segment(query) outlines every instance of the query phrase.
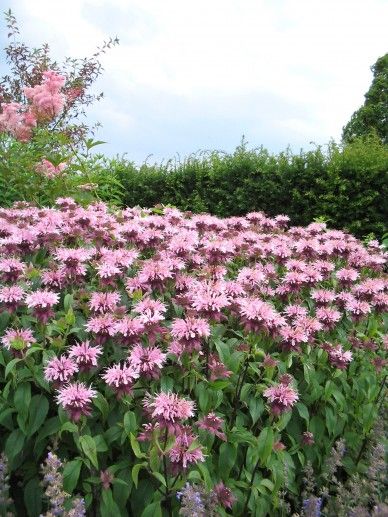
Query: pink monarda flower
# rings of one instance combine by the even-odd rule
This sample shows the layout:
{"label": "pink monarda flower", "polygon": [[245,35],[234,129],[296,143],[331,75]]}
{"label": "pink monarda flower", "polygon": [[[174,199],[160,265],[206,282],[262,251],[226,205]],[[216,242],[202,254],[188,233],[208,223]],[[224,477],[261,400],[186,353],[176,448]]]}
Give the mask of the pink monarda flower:
{"label": "pink monarda flower", "polygon": [[167,310],[167,306],[158,300],[153,300],[149,298],[145,298],[138,303],[134,308],[133,311],[139,315],[138,318],[141,323],[145,326],[145,330],[150,344],[154,344],[159,334],[164,334],[167,329],[159,324],[165,319],[164,314]]}
{"label": "pink monarda flower", "polygon": [[114,336],[116,332],[115,327],[116,322],[114,317],[110,314],[104,314],[89,319],[85,327],[88,332],[93,332],[95,335],[95,340],[98,345],[104,344],[109,338],[109,337]]}
{"label": "pink monarda flower", "polygon": [[107,368],[104,374],[101,376],[110,387],[116,392],[117,398],[121,398],[125,395],[131,395],[134,383],[139,376],[138,371],[134,369],[132,365],[126,364],[116,364],[111,367]]}
{"label": "pink monarda flower", "polygon": [[368,314],[371,312],[371,307],[369,303],[365,301],[355,300],[349,300],[345,305],[346,311],[350,313],[352,319],[357,322],[364,318]]}
{"label": "pink monarda flower", "polygon": [[209,354],[208,369],[210,373],[210,381],[212,382],[218,379],[227,378],[233,373],[227,370],[226,366],[221,362],[216,354]]}
{"label": "pink monarda flower", "polygon": [[93,292],[89,304],[90,309],[96,312],[103,313],[112,312],[116,309],[118,304],[120,300],[120,294],[116,292]]}
{"label": "pink monarda flower", "polygon": [[271,356],[266,354],[263,359],[263,363],[264,368],[274,368],[278,365],[278,361]]}
{"label": "pink monarda flower", "polygon": [[264,331],[268,333],[285,325],[285,320],[270,304],[265,302],[258,298],[240,298],[238,301],[239,307],[239,311],[242,317],[242,321],[247,332],[256,332]]}
{"label": "pink monarda flower", "polygon": [[70,358],[63,355],[62,356],[53,358],[48,361],[46,366],[44,369],[44,375],[45,379],[49,382],[54,382],[58,385],[68,382],[74,374],[78,371],[78,367],[76,363]]}
{"label": "pink monarda flower", "polygon": [[24,263],[17,259],[11,258],[7,259],[0,259],[0,277],[2,281],[9,282],[14,282],[20,278],[24,272],[26,267]]}
{"label": "pink monarda flower", "polygon": [[284,308],[284,313],[288,318],[293,319],[303,317],[308,315],[308,311],[306,307],[299,305],[295,304],[293,305],[289,305]]}
{"label": "pink monarda flower", "polygon": [[116,335],[116,341],[120,344],[128,346],[135,344],[139,344],[140,338],[143,333],[145,329],[144,325],[139,318],[132,318],[128,316],[123,316],[125,317],[117,321],[114,326],[114,335]]}
{"label": "pink monarda flower", "polygon": [[81,382],[77,382],[73,383],[70,383],[62,387],[58,390],[57,401],[69,414],[70,418],[76,422],[80,419],[82,415],[89,416],[91,413],[91,402],[93,398],[97,396],[97,392],[95,390]]}
{"label": "pink monarda flower", "polygon": [[205,461],[205,458],[203,454],[201,445],[196,446],[195,441],[197,437],[189,431],[185,429],[184,431],[176,436],[175,443],[169,452],[169,457],[172,469],[172,474],[176,475],[181,472],[186,470],[190,465]]}
{"label": "pink monarda flower", "polygon": [[342,314],[338,310],[328,307],[321,307],[317,309],[316,314],[317,319],[324,325],[324,331],[328,331],[334,328],[337,322],[341,320]]}
{"label": "pink monarda flower", "polygon": [[210,336],[210,328],[209,324],[206,320],[201,318],[188,317],[185,319],[174,319],[171,328],[171,334],[175,339],[179,341],[183,351],[190,353],[194,351],[199,351],[201,348],[201,340],[205,339]]}
{"label": "pink monarda flower", "polygon": [[7,329],[1,340],[4,347],[9,350],[11,349],[17,351],[27,348],[31,347],[32,344],[36,342],[36,340],[33,336],[31,329]]}
{"label": "pink monarda flower", "polygon": [[91,346],[89,341],[85,341],[73,346],[69,348],[69,357],[73,359],[76,363],[80,371],[88,371],[93,367],[97,366],[98,357],[102,354],[102,348],[99,346]]}
{"label": "pink monarda flower", "polygon": [[350,268],[342,268],[336,272],[336,276],[343,287],[349,286],[359,278],[359,274],[357,270]]}
{"label": "pink monarda flower", "polygon": [[54,313],[52,309],[53,306],[58,303],[59,299],[59,294],[46,290],[39,290],[29,294],[26,298],[26,303],[28,307],[32,309],[33,314],[39,321],[43,323],[47,323],[48,319],[54,316]]}
{"label": "pink monarda flower", "polygon": [[328,354],[329,362],[337,368],[341,369],[345,369],[352,360],[352,351],[344,351],[341,345],[332,346],[328,343],[323,345],[324,350],[326,350]]}
{"label": "pink monarda flower", "polygon": [[16,285],[8,287],[4,287],[0,289],[0,301],[4,304],[7,311],[11,313],[14,312],[24,299],[25,293],[24,289]]}
{"label": "pink monarda flower", "polygon": [[221,311],[230,305],[230,300],[226,292],[225,285],[223,282],[203,282],[197,284],[190,289],[188,296],[191,302],[191,306],[203,316],[210,319],[214,319],[216,321],[220,321],[222,317]]}
{"label": "pink monarda flower", "polygon": [[198,421],[198,426],[199,428],[207,431],[221,439],[221,440],[226,441],[226,437],[225,433],[220,429],[224,421],[220,418],[215,415],[215,413],[210,413]]}
{"label": "pink monarda flower", "polygon": [[299,399],[298,394],[290,385],[280,384],[270,387],[265,390],[263,394],[269,401],[271,405],[271,411],[275,416],[279,416],[282,413],[289,410],[295,403]]}
{"label": "pink monarda flower", "polygon": [[287,325],[288,326],[281,327],[279,333],[281,337],[281,345],[284,350],[291,351],[295,351],[297,352],[301,350],[300,344],[309,342],[308,336],[304,330],[298,327],[294,328]]}
{"label": "pink monarda flower", "polygon": [[315,302],[317,306],[320,306],[329,304],[335,301],[336,297],[336,293],[332,291],[323,289],[317,289],[312,291],[311,296],[311,297]]}
{"label": "pink monarda flower", "polygon": [[219,504],[225,508],[230,509],[232,509],[233,505],[236,500],[236,497],[235,497],[230,489],[224,485],[224,484],[221,480],[221,482],[214,486],[213,491],[217,498]]}
{"label": "pink monarda flower", "polygon": [[181,422],[193,416],[194,416],[195,404],[190,400],[178,397],[177,394],[161,392],[161,393],[154,395],[147,394],[143,402],[145,408],[152,418],[156,420],[159,424],[160,428],[167,428],[170,433],[174,434],[181,429]]}
{"label": "pink monarda flower", "polygon": [[56,270],[44,271],[41,276],[42,282],[43,285],[52,289],[61,290],[67,281],[67,277],[65,271],[61,269]]}
{"label": "pink monarda flower", "polygon": [[157,346],[144,347],[139,344],[134,347],[128,357],[128,362],[135,370],[139,372],[140,376],[143,376],[147,379],[158,379],[160,376],[160,372],[166,359],[167,354],[162,352]]}

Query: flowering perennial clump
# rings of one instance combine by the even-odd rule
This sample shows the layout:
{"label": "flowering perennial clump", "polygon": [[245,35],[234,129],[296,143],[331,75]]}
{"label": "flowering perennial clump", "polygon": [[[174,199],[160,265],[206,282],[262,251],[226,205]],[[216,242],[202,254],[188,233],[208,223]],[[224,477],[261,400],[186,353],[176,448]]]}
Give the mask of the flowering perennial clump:
{"label": "flowering perennial clump", "polygon": [[[140,515],[149,505],[155,515],[217,515],[220,510],[235,515],[254,515],[257,507],[274,516],[283,504],[304,515],[325,508],[327,497],[305,496],[302,507],[294,494],[302,487],[302,467],[309,460],[317,472],[326,464],[335,440],[345,436],[348,471],[362,458],[364,441],[383,401],[387,346],[383,324],[388,302],[388,282],[384,269],[388,254],[377,244],[366,246],[345,232],[327,229],[324,223],[289,228],[286,216],[271,218],[260,212],[227,219],[181,212],[172,208],[111,210],[101,202],[83,208],[70,198],[58,198],[56,208],[36,208],[28,204],[0,210],[0,385],[0,431],[13,473],[26,472],[22,490],[32,491],[33,465],[41,463],[43,453],[51,443],[66,457],[64,483],[69,491],[83,495],[68,515],[82,515],[97,503],[101,515]],[[29,92],[32,113],[36,119],[52,116],[64,107],[60,79],[50,74],[42,87]]]}

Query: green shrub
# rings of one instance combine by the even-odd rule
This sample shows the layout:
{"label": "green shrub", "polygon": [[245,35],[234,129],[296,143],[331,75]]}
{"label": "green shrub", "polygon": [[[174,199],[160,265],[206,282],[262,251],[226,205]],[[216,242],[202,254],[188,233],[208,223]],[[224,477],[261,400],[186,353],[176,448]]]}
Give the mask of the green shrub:
{"label": "green shrub", "polygon": [[263,148],[249,150],[244,142],[231,154],[218,152],[204,153],[192,156],[178,164],[137,166],[123,159],[107,160],[104,166],[124,187],[122,206],[151,206],[158,203],[174,205],[181,209],[196,212],[208,212],[220,216],[239,216],[251,211],[264,211],[270,215],[282,213],[289,215],[293,224],[304,225],[317,218],[322,218],[335,228],[345,228],[359,237],[373,232],[379,238],[384,232],[388,213],[387,194],[388,148],[375,137],[357,140],[343,147],[331,141],[326,148],[318,147],[311,151],[302,151],[295,155],[289,150],[273,155]]}

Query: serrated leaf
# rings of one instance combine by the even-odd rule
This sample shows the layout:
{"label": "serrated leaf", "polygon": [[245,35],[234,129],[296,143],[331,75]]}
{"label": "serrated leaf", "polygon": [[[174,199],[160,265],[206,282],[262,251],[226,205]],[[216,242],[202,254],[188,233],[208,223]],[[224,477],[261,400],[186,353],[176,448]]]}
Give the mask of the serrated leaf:
{"label": "serrated leaf", "polygon": [[66,463],[64,467],[63,473],[64,479],[64,489],[67,493],[71,494],[77,485],[81,470],[82,465],[83,463],[81,459],[76,459]]}
{"label": "serrated leaf", "polygon": [[92,465],[96,468],[98,468],[97,450],[95,441],[94,440],[92,436],[88,435],[83,435],[79,437],[79,442],[82,450],[86,456],[91,461]]}

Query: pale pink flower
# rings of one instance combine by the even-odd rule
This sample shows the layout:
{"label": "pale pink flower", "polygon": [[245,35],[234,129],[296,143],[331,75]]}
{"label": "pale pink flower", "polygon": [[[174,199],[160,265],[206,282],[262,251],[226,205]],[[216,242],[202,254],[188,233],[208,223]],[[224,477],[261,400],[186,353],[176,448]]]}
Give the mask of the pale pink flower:
{"label": "pale pink flower", "polygon": [[52,179],[60,175],[64,170],[67,166],[68,165],[64,162],[61,163],[56,166],[48,160],[47,159],[43,159],[35,166],[35,170],[49,179]]}
{"label": "pale pink flower", "polygon": [[144,376],[149,379],[157,379],[160,375],[160,371],[165,363],[167,354],[162,352],[158,347],[154,346],[144,347],[140,344],[134,346],[128,357],[128,362],[139,374]]}
{"label": "pale pink flower", "polygon": [[226,292],[224,283],[220,282],[202,282],[195,285],[188,295],[191,302],[191,306],[195,309],[202,315],[219,321],[222,310],[230,305],[230,300]]}
{"label": "pale pink flower", "polygon": [[106,341],[112,336],[116,334],[115,326],[116,322],[114,317],[110,314],[104,314],[89,319],[85,327],[88,332],[93,332],[95,335],[97,344],[102,344]]}
{"label": "pale pink flower", "polygon": [[304,329],[297,327],[294,328],[289,326],[285,326],[279,329],[279,333],[281,337],[281,345],[284,350],[293,351],[300,351],[300,345],[303,343],[307,343],[309,339],[307,334]]}
{"label": "pale pink flower", "polygon": [[316,310],[316,316],[320,322],[324,325],[325,331],[333,329],[338,321],[342,318],[342,314],[337,310],[333,308],[327,307],[321,307]]}
{"label": "pale pink flower", "polygon": [[142,324],[147,325],[158,323],[164,320],[164,313],[166,312],[167,308],[163,303],[158,300],[153,300],[149,298],[145,298],[136,304],[136,305],[133,309],[135,313],[139,314],[138,319]]}
{"label": "pale pink flower", "polygon": [[328,344],[323,347],[327,351],[330,363],[337,368],[341,369],[345,369],[352,360],[352,353],[349,351],[344,351],[341,345],[331,346]]}
{"label": "pale pink flower", "polygon": [[91,346],[89,341],[85,341],[78,344],[74,345],[69,348],[69,357],[73,359],[76,363],[81,371],[88,371],[93,367],[97,366],[98,357],[102,354],[102,348],[99,346]]}
{"label": "pale pink flower", "polygon": [[32,309],[33,315],[40,321],[45,324],[50,318],[54,317],[54,313],[52,307],[59,302],[59,296],[58,294],[48,290],[38,290],[28,295],[25,300],[28,307]]}
{"label": "pale pink flower", "polygon": [[313,290],[311,294],[311,298],[315,301],[317,305],[326,305],[331,303],[335,301],[336,297],[336,293],[332,291],[323,289],[315,289],[317,290]]}
{"label": "pale pink flower", "polygon": [[7,329],[5,333],[1,339],[3,346],[9,350],[10,349],[20,350],[31,347],[32,344],[36,342],[36,340],[33,336],[31,329]]}
{"label": "pale pink flower", "polygon": [[57,384],[68,382],[74,374],[78,371],[78,367],[76,363],[70,358],[63,355],[62,356],[53,358],[48,361],[44,369],[44,373],[45,379],[49,382],[56,381]]}
{"label": "pale pink flower", "polygon": [[222,431],[221,427],[225,421],[223,419],[216,416],[216,414],[211,412],[198,421],[198,426],[199,428],[207,431],[221,439],[221,440],[226,441],[226,434]]}
{"label": "pale pink flower", "polygon": [[116,292],[93,292],[90,299],[89,306],[93,311],[102,313],[113,312],[116,308],[120,300],[120,294]]}
{"label": "pale pink flower", "polygon": [[359,278],[359,274],[357,270],[350,268],[342,268],[336,272],[336,276],[339,281],[340,281],[342,285],[346,286],[349,285],[354,282]]}
{"label": "pale pink flower", "polygon": [[299,399],[298,394],[290,385],[281,384],[276,385],[268,388],[262,393],[269,401],[271,405],[271,409],[272,413],[276,416],[280,415],[281,413],[289,410],[295,403]]}
{"label": "pale pink flower", "polygon": [[209,356],[208,369],[210,373],[210,381],[212,382],[218,379],[227,378],[233,373],[227,370],[226,366],[221,362],[216,354],[210,354]]}
{"label": "pale pink flower", "polygon": [[77,422],[81,417],[82,415],[89,416],[91,413],[91,402],[93,398],[97,396],[97,392],[95,390],[81,382],[77,382],[71,383],[62,387],[58,390],[57,400],[68,413],[71,419]]}
{"label": "pale pink flower", "polygon": [[182,351],[192,352],[195,350],[199,351],[201,348],[201,341],[209,337],[210,335],[210,328],[209,324],[205,319],[190,317],[186,317],[186,319],[177,318],[173,320],[171,327],[171,334],[177,341],[178,339]]}
{"label": "pale pink flower", "polygon": [[21,277],[24,272],[26,267],[24,263],[17,259],[11,258],[7,259],[0,259],[0,267],[1,279],[7,282],[13,282],[17,280]]}
{"label": "pale pink flower", "polygon": [[181,429],[181,422],[193,416],[194,416],[195,404],[190,400],[180,397],[173,393],[169,393],[161,392],[161,393],[154,395],[147,394],[143,402],[146,411],[149,412],[150,416],[158,422],[161,428],[167,428],[169,432],[174,434],[177,430]]}
{"label": "pale pink flower", "polygon": [[135,382],[139,375],[138,371],[131,365],[127,364],[116,364],[106,369],[106,370],[102,377],[107,384],[116,392],[118,398],[120,398],[124,395],[128,395],[132,393],[132,389]]}
{"label": "pale pink flower", "polygon": [[168,453],[172,468],[173,475],[176,475],[180,472],[185,470],[193,464],[205,461],[202,447],[199,443],[197,446],[195,441],[197,437],[190,432],[191,431],[184,430],[181,434],[177,435],[173,446]]}
{"label": "pale pink flower", "polygon": [[132,318],[128,316],[124,316],[124,317],[116,322],[114,326],[114,333],[119,344],[127,345],[138,344],[141,336],[144,332],[145,327],[139,318]]}
{"label": "pale pink flower", "polygon": [[365,317],[365,316],[371,312],[371,307],[368,302],[354,299],[355,300],[349,300],[345,305],[346,311],[350,313],[352,318],[356,321],[358,321]]}
{"label": "pale pink flower", "polygon": [[219,504],[225,508],[229,509],[233,509],[232,508],[236,500],[236,497],[235,497],[230,489],[224,485],[222,481],[213,487],[213,491],[215,494],[217,498]]}
{"label": "pale pink flower", "polygon": [[14,286],[0,288],[0,302],[4,303],[4,304],[9,312],[14,312],[21,303],[25,297],[25,293],[24,289],[16,285],[12,285]]}

